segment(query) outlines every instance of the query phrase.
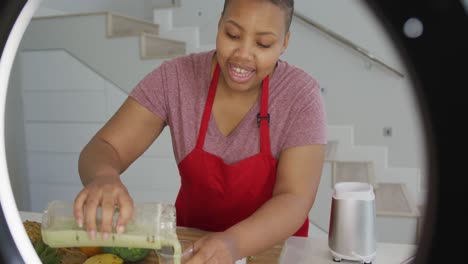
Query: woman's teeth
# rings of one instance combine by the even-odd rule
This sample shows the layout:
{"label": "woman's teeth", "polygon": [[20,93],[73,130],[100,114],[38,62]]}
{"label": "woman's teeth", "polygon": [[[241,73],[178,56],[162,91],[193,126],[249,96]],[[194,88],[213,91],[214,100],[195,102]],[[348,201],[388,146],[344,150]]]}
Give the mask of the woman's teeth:
{"label": "woman's teeth", "polygon": [[249,74],[251,72],[240,68],[233,67],[233,69],[235,73],[240,75],[244,75],[244,76]]}
{"label": "woman's teeth", "polygon": [[242,68],[237,66],[231,65],[229,65],[229,73],[230,77],[234,82],[241,83],[245,83],[252,79],[254,76],[255,70],[252,68]]}

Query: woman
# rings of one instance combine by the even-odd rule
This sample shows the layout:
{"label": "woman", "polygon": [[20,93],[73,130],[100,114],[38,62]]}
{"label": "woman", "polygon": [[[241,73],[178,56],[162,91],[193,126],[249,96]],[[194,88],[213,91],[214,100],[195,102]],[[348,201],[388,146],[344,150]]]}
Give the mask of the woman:
{"label": "woman", "polygon": [[133,211],[133,201],[119,177],[156,139],[166,125],[170,127],[175,155],[181,178],[181,187],[176,201],[177,225],[194,227],[215,232],[195,242],[195,254],[189,263],[231,263],[238,259],[261,252],[292,235],[308,236],[308,214],[313,204],[321,174],[326,140],[324,107],[317,82],[303,71],[278,58],[287,48],[290,35],[289,29],[293,10],[293,0],[226,0],[218,27],[216,50],[184,56],[166,62],[145,77],[137,86],[114,116],[91,140],[81,153],[79,163],[80,174],[84,187],[75,199],[75,216],[79,225],[85,224],[92,239],[96,234],[96,207],[103,207],[101,230],[104,239],[109,238],[114,207],[118,206],[121,212],[115,229],[122,233]]}

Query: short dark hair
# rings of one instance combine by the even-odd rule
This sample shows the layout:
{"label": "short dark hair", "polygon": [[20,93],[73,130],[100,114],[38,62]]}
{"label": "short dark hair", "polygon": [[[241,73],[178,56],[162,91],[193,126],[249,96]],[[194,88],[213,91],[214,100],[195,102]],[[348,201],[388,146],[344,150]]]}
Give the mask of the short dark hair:
{"label": "short dark hair", "polygon": [[[269,0],[270,2],[279,7],[286,13],[286,32],[288,32],[290,27],[293,15],[294,9],[294,0]],[[222,14],[223,16],[229,1],[230,0],[225,0],[223,9]]]}

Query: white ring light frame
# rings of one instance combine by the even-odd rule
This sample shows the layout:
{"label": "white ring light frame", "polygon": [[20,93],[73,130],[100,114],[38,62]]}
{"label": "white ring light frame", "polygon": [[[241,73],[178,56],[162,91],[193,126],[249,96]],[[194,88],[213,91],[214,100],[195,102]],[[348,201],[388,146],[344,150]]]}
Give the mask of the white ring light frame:
{"label": "white ring light frame", "polygon": [[[6,160],[6,151],[4,147],[0,154],[0,200],[6,222],[12,234],[12,237],[25,263],[42,263],[33,247],[22,224],[22,222],[14,197],[10,181]],[[5,109],[7,91],[11,69],[20,43],[24,33],[31,19],[38,8],[42,0],[28,0],[25,4],[16,20],[7,40],[0,61],[0,109]],[[5,141],[5,113],[0,116],[0,138]]]}
{"label": "white ring light frame", "polygon": [[[22,258],[25,263],[42,263],[36,253],[25,231],[14,197],[7,167],[6,158],[6,149],[4,148],[0,153],[0,203],[7,226],[12,236],[12,238]],[[27,0],[21,11],[17,17],[6,42],[4,48],[0,61],[0,109],[5,109],[6,97],[11,70],[19,45],[29,23],[43,0]],[[5,114],[3,113],[0,118],[0,135],[5,141]],[[466,8],[467,0],[459,0],[464,3]]]}

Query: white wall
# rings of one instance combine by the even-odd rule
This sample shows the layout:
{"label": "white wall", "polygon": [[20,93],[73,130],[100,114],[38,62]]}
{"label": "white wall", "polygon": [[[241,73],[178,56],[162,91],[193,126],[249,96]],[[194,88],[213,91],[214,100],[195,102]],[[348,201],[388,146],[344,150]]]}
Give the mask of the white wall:
{"label": "white wall", "polygon": [[215,44],[218,21],[223,7],[224,1],[220,0],[205,0],[201,1],[181,0],[180,8],[174,9],[174,26],[184,27],[187,26],[195,26],[200,28],[200,44],[202,45]]}
{"label": "white wall", "polygon": [[381,58],[390,65],[394,66],[398,69],[403,68],[398,54],[394,48],[391,40],[385,32],[385,28],[380,26],[380,22],[366,5],[363,1],[319,0],[296,0],[295,2],[297,11],[313,19],[323,25],[331,29],[335,32],[367,49],[379,58]]}
{"label": "white wall", "polygon": [[[41,212],[50,200],[73,200],[82,187],[78,173],[78,160],[79,152],[103,124],[107,121],[128,96],[112,83],[103,78],[91,69],[63,50],[51,50],[49,51],[25,51],[20,54],[19,58],[23,66],[20,72],[21,92],[24,103],[24,118],[27,166],[28,170],[28,189],[30,197],[31,210]],[[179,185],[178,173],[173,154],[169,130],[165,129],[160,139],[147,150],[121,177],[136,201],[158,201],[174,203]]]}
{"label": "white wall", "polygon": [[15,60],[11,73],[9,86],[8,86],[5,110],[5,146],[7,163],[10,180],[17,205],[20,210],[25,210],[30,209],[30,198],[29,189],[26,183],[29,183],[28,170],[26,165],[25,136],[25,132],[23,120],[22,82],[21,81],[21,65],[19,60]]}
{"label": "white wall", "polygon": [[[295,18],[291,28],[292,35],[289,47],[283,57],[293,64],[299,65],[316,78],[324,89],[329,125],[352,125],[355,129],[355,145],[380,145],[389,147],[389,166],[424,168],[423,132],[421,128],[419,114],[409,77],[401,78],[380,66],[373,64],[367,59],[352,49],[332,39],[316,29]],[[295,0],[296,11],[327,27],[331,30],[354,42],[402,73],[407,74],[406,69],[390,38],[373,13],[360,1],[322,0]],[[223,5],[223,1],[213,0],[196,1],[182,0],[181,8],[174,11],[174,22],[176,26],[200,26],[200,40],[202,44],[214,43],[218,21]],[[383,130],[388,127],[392,128],[392,137],[384,137]]]}
{"label": "white wall", "polygon": [[41,5],[35,13],[33,17],[51,16],[55,16],[68,14],[70,12],[62,11],[64,10],[59,10],[42,6]]}
{"label": "white wall", "polygon": [[[317,58],[320,68],[316,68],[322,85],[327,89],[326,93],[327,111],[329,115],[330,124],[345,124],[347,120],[351,120],[355,126],[355,143],[367,145],[385,145],[389,147],[389,166],[424,168],[423,131],[416,99],[404,63],[386,30],[378,19],[367,7],[363,1],[311,0],[307,1],[296,1],[296,6],[298,11],[371,52],[375,56],[407,76],[403,79],[396,76],[378,65],[374,65],[368,68],[369,62],[350,48],[346,48],[334,41],[330,41],[319,47],[317,53],[311,58]],[[383,137],[383,127],[391,127],[393,132],[392,137]],[[311,40],[309,48],[320,40],[313,39],[313,34],[302,34]],[[349,68],[344,69],[340,68],[340,64],[351,63]],[[336,67],[342,69],[337,74]],[[296,56],[299,60],[305,56]],[[332,50],[345,52],[334,53]],[[321,39],[326,39],[322,34]],[[310,61],[304,63],[310,65]],[[355,56],[353,60],[350,55]],[[337,47],[342,47],[339,51]]]}

